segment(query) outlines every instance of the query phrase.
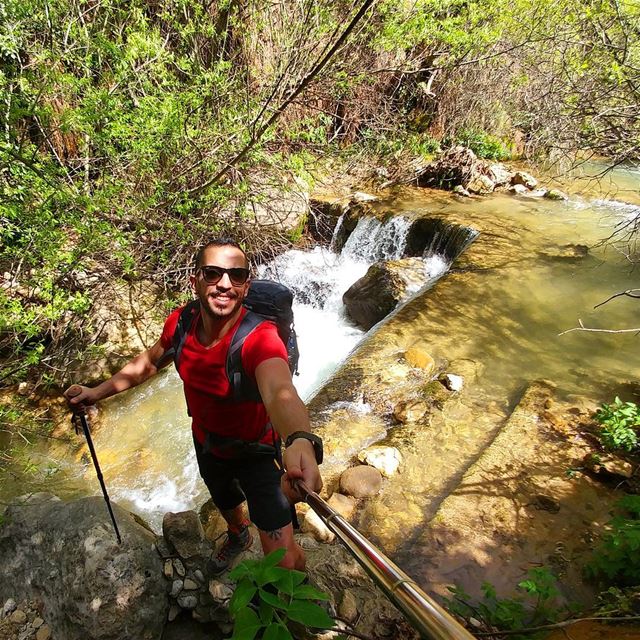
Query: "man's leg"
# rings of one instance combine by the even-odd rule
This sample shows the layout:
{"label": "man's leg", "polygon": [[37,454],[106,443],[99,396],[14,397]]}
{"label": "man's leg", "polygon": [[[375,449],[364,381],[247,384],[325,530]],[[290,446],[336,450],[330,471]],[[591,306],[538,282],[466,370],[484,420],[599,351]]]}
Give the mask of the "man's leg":
{"label": "man's leg", "polygon": [[280,480],[282,472],[272,457],[265,456],[256,456],[249,462],[238,465],[238,477],[242,490],[246,496],[251,520],[258,528],[264,555],[281,548],[286,549],[286,554],[279,564],[284,567],[303,571],[305,567],[305,558],[303,550],[295,541],[291,519],[291,506],[281,490]]}
{"label": "man's leg", "polygon": [[292,523],[280,528],[266,531],[259,528],[260,541],[265,555],[280,548],[285,548],[287,551],[283,559],[279,564],[280,566],[301,571],[305,571],[305,555],[303,549],[295,542]]}

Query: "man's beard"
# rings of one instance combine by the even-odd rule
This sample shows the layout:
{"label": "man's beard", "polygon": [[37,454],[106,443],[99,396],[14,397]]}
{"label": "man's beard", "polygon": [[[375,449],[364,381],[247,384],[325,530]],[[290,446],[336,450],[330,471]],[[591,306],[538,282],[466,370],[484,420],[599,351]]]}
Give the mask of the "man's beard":
{"label": "man's beard", "polygon": [[230,297],[233,301],[233,305],[222,309],[218,308],[214,305],[214,301],[210,295],[205,294],[200,296],[201,309],[213,320],[218,320],[232,317],[242,305],[242,300],[239,296],[235,297]]}

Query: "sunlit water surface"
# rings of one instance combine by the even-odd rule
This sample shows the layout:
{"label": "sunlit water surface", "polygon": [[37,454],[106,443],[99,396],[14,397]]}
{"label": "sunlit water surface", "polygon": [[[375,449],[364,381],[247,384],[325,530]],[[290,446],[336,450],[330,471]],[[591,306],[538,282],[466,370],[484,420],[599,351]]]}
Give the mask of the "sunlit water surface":
{"label": "sunlit water surface", "polygon": [[[610,198],[608,193],[573,197],[568,203],[500,195],[471,201],[409,189],[398,196],[391,206],[400,214],[405,211],[453,212],[473,227],[482,228],[489,219],[494,227],[515,228],[514,241],[524,247],[521,260],[511,252],[501,268],[488,270],[475,290],[461,289],[460,297],[440,300],[426,325],[417,321],[405,329],[419,338],[428,331],[435,358],[444,361],[472,360],[479,373],[475,381],[469,380],[466,400],[443,419],[438,438],[417,433],[413,467],[406,474],[406,483],[438,494],[437,483],[430,475],[431,460],[446,467],[477,447],[506,415],[515,391],[534,378],[551,378],[568,393],[594,393],[606,380],[623,381],[639,377],[640,359],[636,335],[575,332],[558,335],[583,321],[586,327],[624,329],[639,326],[636,301],[622,296],[599,308],[593,308],[616,292],[636,287],[637,275],[622,253],[606,246],[594,247],[619,224],[639,212],[633,197],[628,204]],[[198,507],[208,498],[198,475],[181,387],[173,369],[138,388],[102,404],[101,428],[93,437],[111,499],[143,516],[158,531],[164,513]],[[404,224],[395,222],[384,231],[377,222],[368,221],[354,235],[341,255],[320,247],[310,252],[291,251],[259,275],[281,279],[299,293],[295,314],[301,354],[300,375],[294,381],[302,397],[307,400],[364,336],[346,320],[341,303],[342,294],[376,258],[391,257],[403,241]],[[361,446],[385,436],[386,426],[362,404],[327,407],[334,415],[334,434],[327,434],[330,450],[340,449],[340,455],[329,456],[328,473],[357,452]],[[100,492],[92,466],[79,464],[59,449],[43,453],[53,470],[44,487],[67,496]],[[403,491],[394,488],[376,515],[390,518],[388,544],[393,547],[392,536],[402,537],[402,517],[393,510]],[[581,260],[553,260],[544,252],[569,243],[592,246],[589,256]],[[425,277],[440,275],[445,265],[437,256],[425,261]],[[418,293],[412,304],[425,304],[440,293],[438,287]],[[426,509],[427,497],[403,503],[409,511]],[[615,194],[633,192],[626,171],[620,178],[624,188]],[[4,488],[4,493],[19,494],[19,487]]]}

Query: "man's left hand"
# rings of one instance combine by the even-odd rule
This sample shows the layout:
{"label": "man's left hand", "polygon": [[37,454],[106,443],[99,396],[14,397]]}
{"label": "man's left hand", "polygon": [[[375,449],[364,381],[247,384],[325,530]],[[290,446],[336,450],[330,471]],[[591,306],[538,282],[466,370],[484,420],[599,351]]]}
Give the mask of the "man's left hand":
{"label": "man's left hand", "polygon": [[281,480],[282,490],[292,504],[304,500],[304,495],[298,490],[295,480],[302,480],[310,491],[319,492],[323,485],[312,444],[304,438],[297,438],[284,450],[283,459],[285,472]]}

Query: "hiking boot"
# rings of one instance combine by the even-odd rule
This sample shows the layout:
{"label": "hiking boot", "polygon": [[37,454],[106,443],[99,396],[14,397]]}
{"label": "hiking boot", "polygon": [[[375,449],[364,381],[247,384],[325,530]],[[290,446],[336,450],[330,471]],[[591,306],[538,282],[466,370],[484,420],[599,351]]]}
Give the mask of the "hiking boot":
{"label": "hiking boot", "polygon": [[217,575],[225,571],[239,554],[252,546],[253,539],[248,526],[244,526],[238,533],[228,530],[226,534],[227,537],[217,554],[212,556],[207,563],[207,572],[211,575]]}

